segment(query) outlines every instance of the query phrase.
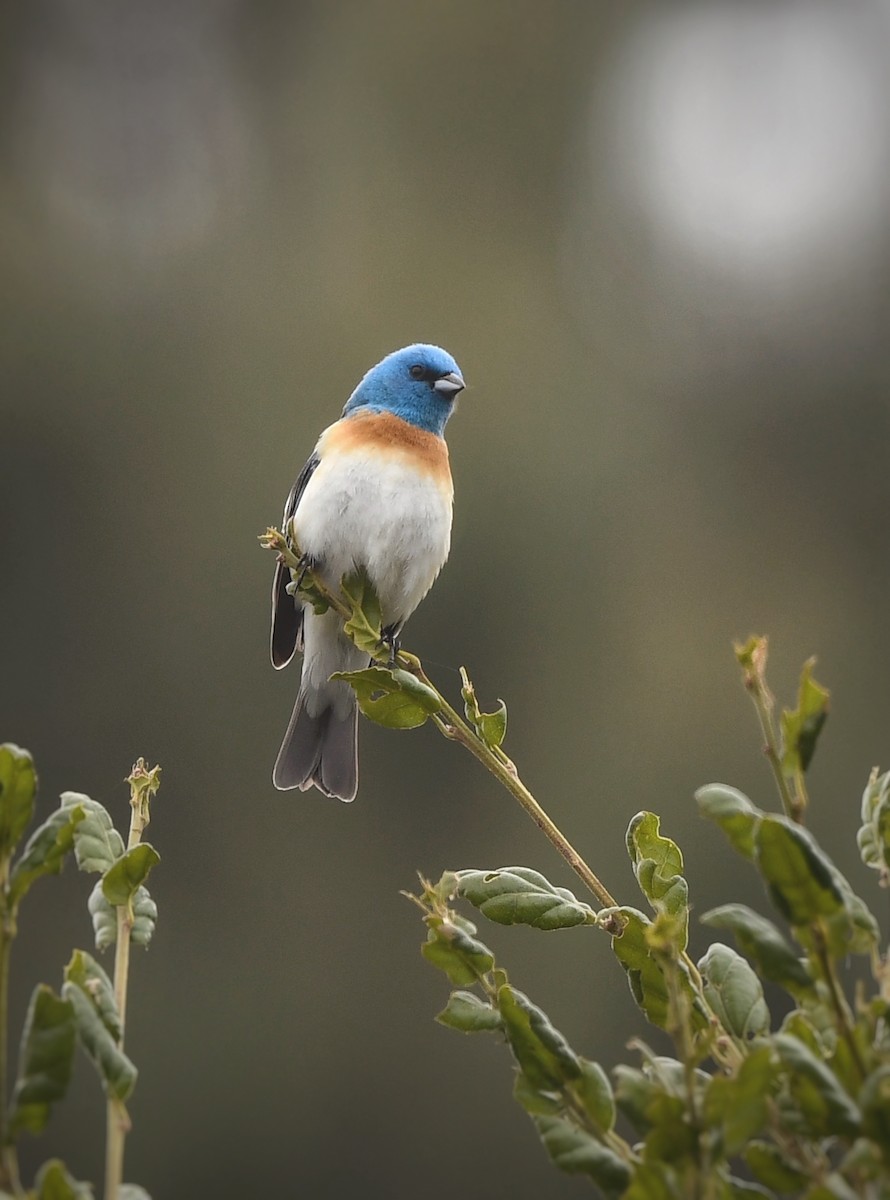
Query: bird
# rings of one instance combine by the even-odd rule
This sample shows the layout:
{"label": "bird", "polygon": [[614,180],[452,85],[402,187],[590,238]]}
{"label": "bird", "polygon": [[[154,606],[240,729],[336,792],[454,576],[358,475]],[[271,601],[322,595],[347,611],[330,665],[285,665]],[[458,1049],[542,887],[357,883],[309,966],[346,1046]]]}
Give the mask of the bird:
{"label": "bird", "polygon": [[[444,429],[466,384],[454,357],[436,345],[417,342],[388,354],[362,377],[336,422],[324,430],[286,499],[281,532],[299,548],[303,565],[310,566],[331,590],[338,591],[342,577],[363,569],[380,600],[383,638],[395,658],[402,627],[432,586],[449,554],[452,522],[453,486]],[[272,589],[271,660],[281,670],[302,650],[302,668],[298,696],[273,769],[272,782],[278,790],[318,788],[325,795],[352,802],[358,789],[358,716],[354,693],[346,681],[330,679],[333,673],[363,669],[370,660],[343,632],[342,619],[331,609],[321,615],[286,589],[291,577],[286,563],[277,562]]]}

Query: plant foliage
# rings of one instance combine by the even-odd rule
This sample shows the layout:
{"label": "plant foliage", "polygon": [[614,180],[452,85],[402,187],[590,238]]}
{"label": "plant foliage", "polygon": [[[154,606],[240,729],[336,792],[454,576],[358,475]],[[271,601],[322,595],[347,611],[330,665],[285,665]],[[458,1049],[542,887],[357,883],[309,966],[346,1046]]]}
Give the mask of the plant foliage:
{"label": "plant foliage", "polygon": [[[0,1021],[3,1027],[0,1056],[0,1200],[91,1200],[92,1186],[74,1179],[59,1160],[51,1159],[38,1170],[33,1187],[27,1190],[19,1178],[17,1143],[22,1133],[38,1134],[46,1127],[54,1106],[64,1099],[73,1071],[76,1048],[79,1044],[94,1065],[114,1119],[109,1121],[109,1146],[116,1142],[122,1162],[123,1134],[130,1124],[124,1105],[136,1086],[137,1070],[123,1049],[122,1007],[126,996],[126,965],[130,941],[147,946],[154,931],[158,911],[143,882],[160,857],[140,836],[148,820],[148,801],[159,785],[159,767],[148,771],[140,758],[129,777],[132,811],[129,849],[104,806],[84,794],[63,792],[58,808],[33,830],[20,852],[18,847],[36,811],[37,777],[31,755],[9,742],[0,746]],[[39,982],[31,996],[20,1045],[16,1075],[8,1101],[5,1052],[10,949],[17,930],[20,905],[40,878],[59,873],[70,856],[81,871],[100,874],[89,900],[97,951],[117,943],[115,984],[92,955],[78,948],[65,968],[60,993]],[[116,1169],[106,1172],[105,1200],[149,1200],[141,1187],[121,1184]]]}
{"label": "plant foliage", "polygon": [[[446,872],[436,885],[424,880],[417,901],[427,928],[424,957],[447,974],[455,987],[437,1020],[454,1030],[491,1035],[505,1042],[514,1061],[514,1097],[531,1117],[548,1155],[558,1169],[584,1176],[609,1198],[668,1200],[686,1196],[720,1200],[792,1193],[816,1200],[890,1197],[890,974],[876,919],[802,821],[809,802],[804,778],[827,714],[828,692],[812,679],[812,661],[804,666],[797,708],[774,717],[765,679],[766,643],[756,638],[737,650],[748,687],[770,727],[784,812],[767,813],[734,788],[714,783],[696,793],[700,813],[723,831],[730,845],[760,876],[774,919],[731,901],[699,916],[704,927],[729,934],[735,945],[714,941],[696,963],[686,953],[692,909],[680,848],[660,830],[659,816],[643,811],[631,819],[626,838],[631,867],[648,912],[625,904],[596,910],[526,866]],[[507,972],[455,904],[465,901],[491,922],[548,930],[587,927],[606,929],[634,1001],[649,1022],[670,1034],[675,1053],[661,1056],[637,1040],[638,1059],[607,1072],[572,1048],[543,1011],[508,979]],[[874,771],[865,789],[858,840],[863,860],[887,882],[890,872],[890,774]],[[844,991],[839,965],[862,956],[873,983],[852,999]],[[786,1001],[769,1010],[762,982],[784,989]]]}
{"label": "plant foliage", "polygon": [[[260,540],[291,568],[294,593],[339,612],[347,634],[375,660],[369,669],[340,676],[352,685],[364,715],[387,727],[404,729],[431,721],[443,735],[463,745],[512,794],[600,903],[596,908],[527,866],[448,871],[413,897],[427,928],[422,957],[446,975],[453,989],[437,1019],[453,1031],[497,1037],[513,1055],[515,1098],[530,1117],[553,1164],[561,1170],[582,1176],[615,1200],[727,1200],[793,1194],[812,1200],[890,1200],[890,965],[876,918],[803,823],[810,803],[806,777],[829,713],[829,692],[813,678],[814,659],[802,667],[796,707],[779,712],[766,680],[767,640],[756,636],[734,648],[743,682],[755,706],[782,811],[763,810],[734,787],[711,783],[696,794],[700,813],[723,832],[731,848],[760,876],[773,918],[731,900],[698,918],[706,929],[725,931],[736,946],[715,940],[695,963],[687,952],[693,903],[680,847],[661,830],[659,815],[645,810],[631,819],[625,840],[642,907],[617,902],[527,789],[505,750],[506,706],[484,713],[466,670],[461,672],[465,719],[428,680],[418,659],[401,652],[392,659],[380,637],[380,608],[367,580],[343,580],[339,594],[302,566],[298,548],[271,527]],[[633,1042],[637,1058],[607,1071],[572,1048],[547,1014],[517,987],[458,904],[470,905],[491,922],[546,930],[592,928],[606,933],[641,1014],[671,1038],[673,1054],[658,1054],[640,1039]],[[864,863],[890,884],[890,774],[874,770],[863,793],[858,843]],[[869,983],[848,996],[839,967],[858,957],[869,973]],[[768,1006],[763,981],[785,991],[785,1002]]]}

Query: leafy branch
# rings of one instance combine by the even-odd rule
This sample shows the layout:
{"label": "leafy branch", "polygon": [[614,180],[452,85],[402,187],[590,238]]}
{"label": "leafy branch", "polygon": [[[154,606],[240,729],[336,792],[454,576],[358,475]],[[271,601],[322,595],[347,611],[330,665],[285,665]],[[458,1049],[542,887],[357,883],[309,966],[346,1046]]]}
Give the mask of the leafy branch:
{"label": "leafy branch", "polygon": [[[384,727],[403,729],[418,727],[429,720],[447,738],[463,745],[513,796],[602,906],[592,923],[610,934],[633,983],[641,969],[656,977],[663,988],[663,970],[656,963],[646,938],[663,935],[669,917],[677,917],[686,893],[684,879],[663,874],[669,865],[681,870],[683,858],[674,843],[658,836],[658,818],[652,815],[640,835],[638,880],[657,913],[665,917],[657,935],[651,934],[649,921],[634,909],[620,905],[522,781],[515,764],[502,748],[507,726],[507,710],[503,700],[491,714],[482,711],[467,671],[461,667],[463,718],[426,674],[419,658],[401,649],[394,659],[389,645],[382,639],[380,604],[368,579],[361,573],[342,579],[339,590],[331,588],[319,570],[302,555],[296,541],[270,526],[259,539],[264,548],[273,550],[292,573],[288,591],[313,607],[318,615],[332,609],[343,619],[345,633],[377,664],[363,670],[334,674],[352,686],[363,714]],[[678,969],[686,987],[696,996],[696,1013],[706,1012],[700,973],[686,950],[686,921],[674,940]],[[719,1053],[735,1053],[718,1017],[711,1014],[704,1023],[709,1024]]]}
{"label": "leafy branch", "polygon": [[829,692],[811,677],[815,659],[811,658],[805,663],[801,674],[797,709],[782,711],[777,732],[774,719],[775,699],[766,681],[766,668],[768,656],[768,638],[754,635],[744,643],[736,643],[734,649],[737,660],[742,669],[744,684],[752,699],[764,738],[764,752],[773,771],[785,815],[802,825],[809,802],[805,778],[829,710]]}
{"label": "leafy branch", "polygon": [[430,720],[445,737],[461,744],[509,791],[604,908],[616,909],[616,900],[520,779],[516,765],[501,748],[506,730],[506,707],[502,702],[494,713],[482,713],[466,671],[462,670],[464,719],[428,677],[419,658],[400,649],[392,670],[390,650],[381,637],[379,604],[367,579],[359,575],[342,580],[339,592],[329,587],[322,575],[304,560],[297,545],[272,526],[258,539],[290,568],[293,577],[290,589],[320,612],[332,609],[342,617],[346,634],[379,665],[362,671],[338,673],[335,677],[345,680],[354,688],[361,710],[377,723],[392,728],[414,728]]}
{"label": "leafy branch", "polygon": [[[16,858],[17,847],[34,815],[38,779],[29,753],[10,743],[0,746],[0,1200],[90,1200],[92,1188],[72,1178],[61,1161],[49,1160],[37,1173],[34,1188],[26,1191],[19,1177],[17,1145],[21,1133],[42,1133],[54,1106],[64,1098],[72,1075],[76,1045],[80,1045],[95,1066],[108,1103],[105,1200],[148,1200],[147,1193],[133,1184],[122,1185],[124,1135],[130,1126],[125,1104],[136,1083],[137,1071],[122,1049],[130,942],[147,946],[153,934],[158,911],[143,882],[160,856],[140,839],[148,820],[148,802],[158,787],[160,768],[147,769],[140,758],[130,775],[132,817],[127,848],[106,809],[86,794],[63,792],[58,808],[33,831]],[[117,942],[114,984],[92,954],[76,949],[65,969],[60,993],[42,982],[34,989],[25,1022],[12,1098],[7,1103],[8,1044],[8,995],[10,951],[21,903],[39,878],[59,873],[72,853],[80,870],[101,875],[88,901],[97,951]]]}
{"label": "leafy branch", "polygon": [[[781,815],[762,810],[736,789],[715,783],[696,793],[700,811],[724,831],[732,848],[757,870],[793,944],[775,923],[744,905],[729,902],[701,916],[703,924],[732,932],[742,953],[716,940],[696,963],[688,953],[691,901],[680,848],[660,830],[658,814],[642,811],[630,821],[626,839],[632,870],[652,915],[616,901],[531,795],[503,748],[507,713],[502,701],[493,712],[483,712],[466,671],[462,671],[463,716],[442,696],[415,656],[401,651],[394,662],[380,638],[380,607],[366,578],[353,577],[333,591],[276,529],[261,539],[292,569],[293,589],[305,602],[340,613],[347,633],[374,661],[366,671],[343,673],[366,716],[387,727],[410,728],[430,720],[447,737],[464,745],[519,801],[602,906],[598,911],[528,867],[448,871],[413,897],[428,931],[422,955],[447,975],[454,989],[438,1021],[454,1029],[503,1037],[516,1063],[515,1097],[529,1114],[554,1165],[592,1180],[606,1196],[632,1200],[664,1200],[681,1195],[723,1200],[805,1191],[807,1200],[890,1197],[890,967],[881,951],[878,925],[868,908],[802,823],[810,802],[805,778],[828,713],[829,694],[812,676],[813,660],[803,665],[796,708],[779,712],[766,680],[767,641],[756,637],[734,649],[752,698],[781,802]],[[614,1068],[614,1086],[603,1068],[576,1053],[532,999],[516,989],[470,921],[454,906],[468,903],[496,925],[525,924],[544,931],[591,926],[607,931],[636,1003],[648,1020],[671,1036],[675,1058],[657,1054],[638,1038],[632,1045],[643,1061]],[[863,797],[859,844],[865,863],[890,882],[890,773],[872,772]],[[869,959],[877,989],[870,999],[861,988],[854,1006],[844,994],[837,963],[853,954]],[[763,980],[782,987],[795,1007],[777,1024],[766,1003]],[[620,1112],[640,1139],[630,1144],[614,1126]],[[746,1184],[734,1172],[739,1164],[759,1182]]]}
{"label": "leafy branch", "polygon": [[[611,945],[628,978],[632,996],[649,1021],[670,1034],[677,1057],[658,1055],[638,1038],[631,1043],[643,1062],[614,1068],[614,1086],[597,1063],[584,1068],[598,1079],[600,1113],[622,1112],[640,1140],[612,1142],[609,1120],[585,1124],[564,1080],[548,1064],[557,1046],[561,1062],[583,1061],[527,996],[522,1001],[539,1038],[520,1042],[506,1020],[497,990],[482,980],[483,1000],[470,991],[455,991],[438,1020],[462,1032],[502,1034],[517,1064],[516,1098],[528,1111],[555,1166],[584,1175],[607,1196],[629,1200],[669,1200],[677,1196],[730,1200],[794,1193],[811,1200],[879,1200],[890,1195],[890,999],[878,925],[865,903],[799,821],[809,801],[803,779],[824,719],[828,693],[813,683],[811,661],[803,669],[797,710],[783,713],[775,760],[791,809],[780,815],[762,811],[736,789],[714,783],[696,793],[700,811],[724,831],[732,848],[759,871],[770,900],[797,945],[793,947],[776,924],[744,905],[729,903],[702,915],[704,925],[732,932],[742,953],[717,940],[690,972],[686,952],[691,907],[680,847],[661,833],[657,814],[641,812],[631,820],[626,839],[631,867],[655,917],[626,906],[618,909],[624,924]],[[600,915],[529,867],[513,867],[492,871],[450,871],[415,897],[428,930],[423,956],[464,990],[481,979],[458,968],[465,950],[490,971],[495,958],[453,904],[464,900],[498,925],[523,923],[545,931],[602,923]],[[864,862],[890,879],[890,776],[874,770],[864,791],[858,840]],[[870,997],[861,984],[853,1007],[845,997],[837,964],[853,954],[869,959],[876,988]],[[776,1023],[765,1000],[763,979],[782,988],[792,1000],[792,1010]],[[764,641],[757,698],[766,694]],[[749,1184],[734,1173],[740,1165],[758,1182]]]}

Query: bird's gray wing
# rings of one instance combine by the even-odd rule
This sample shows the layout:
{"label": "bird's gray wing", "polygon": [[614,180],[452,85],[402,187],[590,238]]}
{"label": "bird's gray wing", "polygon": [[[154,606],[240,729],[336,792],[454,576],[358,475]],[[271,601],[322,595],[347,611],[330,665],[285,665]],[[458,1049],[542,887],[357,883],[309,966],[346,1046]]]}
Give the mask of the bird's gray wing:
{"label": "bird's gray wing", "polygon": [[[302,648],[302,606],[285,590],[291,578],[287,565],[279,561],[276,566],[272,589],[271,661],[274,667],[278,670],[288,664],[297,650]],[[282,530],[289,541],[289,524],[296,511],[307,484],[320,461],[317,454],[313,453],[302,469],[288,496],[284,509]]]}

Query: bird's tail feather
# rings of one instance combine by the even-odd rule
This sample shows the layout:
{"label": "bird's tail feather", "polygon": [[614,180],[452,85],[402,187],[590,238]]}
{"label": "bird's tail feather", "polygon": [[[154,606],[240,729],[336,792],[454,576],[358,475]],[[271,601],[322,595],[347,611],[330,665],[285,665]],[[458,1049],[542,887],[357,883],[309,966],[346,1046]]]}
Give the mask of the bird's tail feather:
{"label": "bird's tail feather", "polygon": [[280,790],[298,788],[305,790],[314,785],[325,794],[348,802],[353,800],[357,792],[358,736],[357,708],[354,701],[345,717],[338,716],[331,706],[314,717],[305,708],[301,692],[298,697],[273,770],[273,784]]}

